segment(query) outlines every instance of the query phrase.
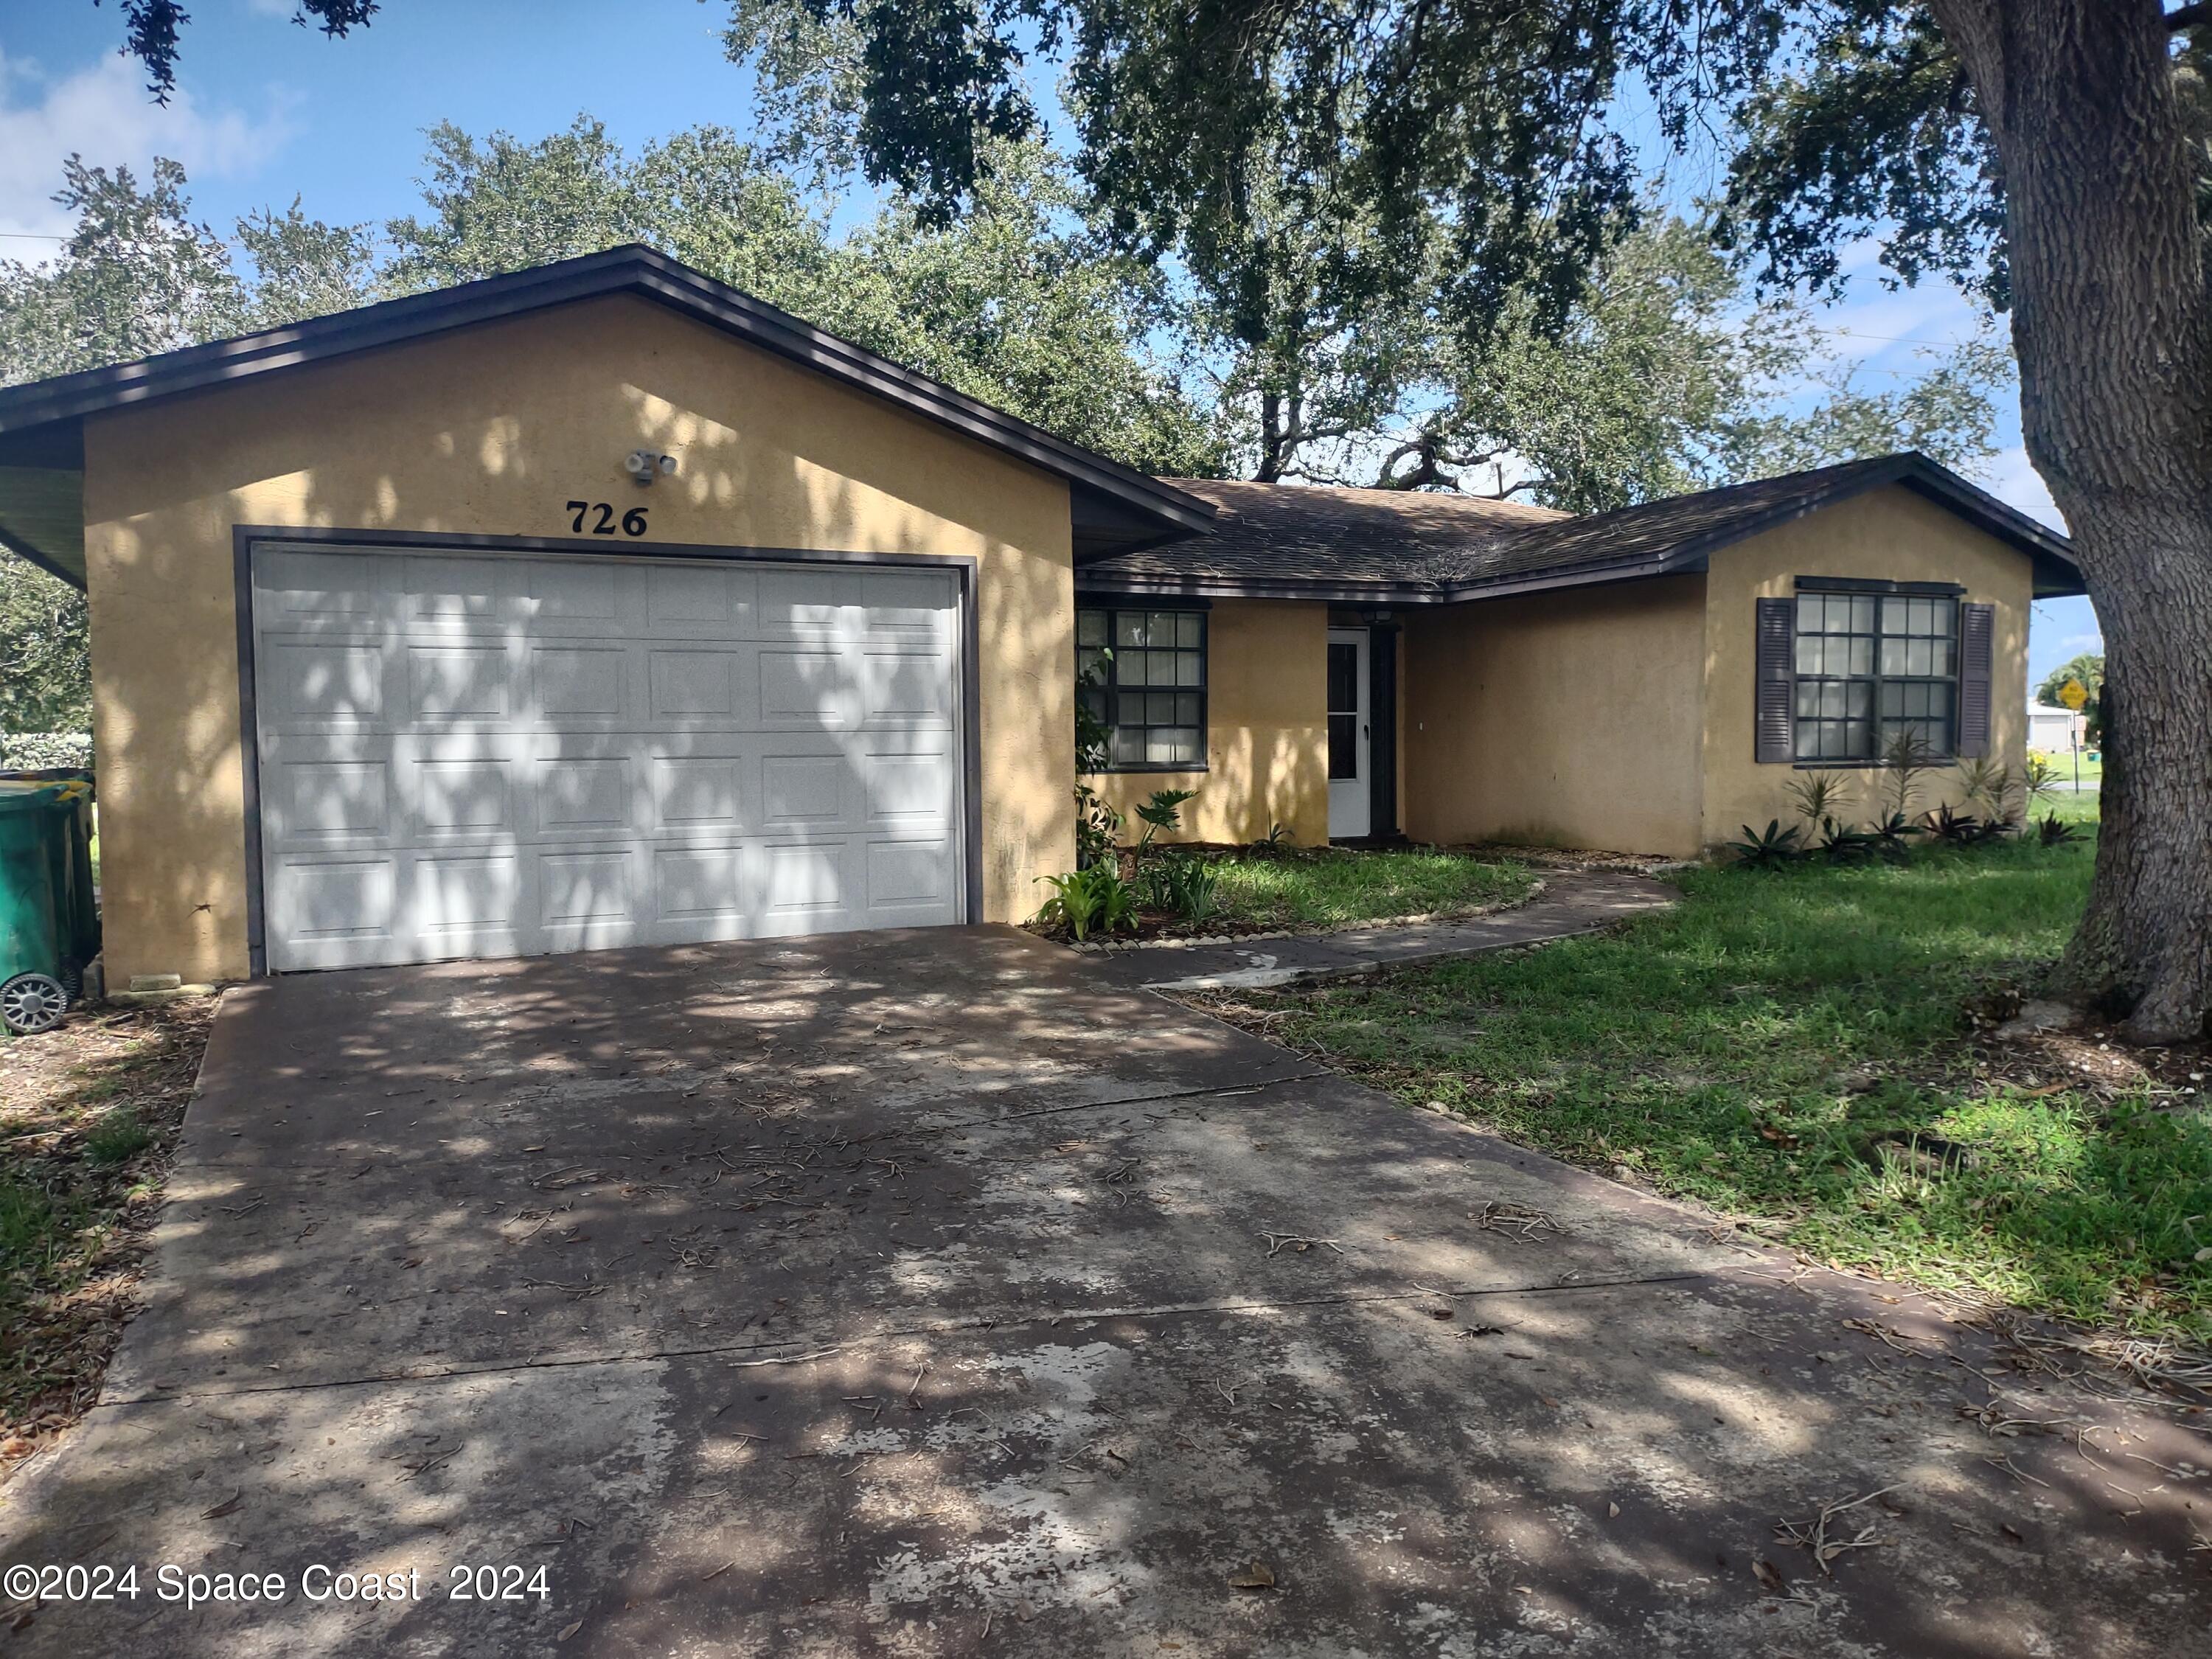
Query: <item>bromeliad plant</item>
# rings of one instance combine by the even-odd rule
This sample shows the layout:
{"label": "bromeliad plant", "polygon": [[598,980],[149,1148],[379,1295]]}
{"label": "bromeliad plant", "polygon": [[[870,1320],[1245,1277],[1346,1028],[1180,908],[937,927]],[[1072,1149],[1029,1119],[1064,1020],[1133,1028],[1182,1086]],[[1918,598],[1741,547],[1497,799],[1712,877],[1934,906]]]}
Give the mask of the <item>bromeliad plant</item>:
{"label": "bromeliad plant", "polygon": [[1038,912],[1038,920],[1048,926],[1066,926],[1078,941],[1085,941],[1093,931],[1109,935],[1116,930],[1134,932],[1137,916],[1137,896],[1110,860],[1091,865],[1065,875],[1039,878],[1054,890]]}
{"label": "bromeliad plant", "polygon": [[1749,824],[1741,825],[1742,839],[1727,843],[1730,850],[1736,854],[1739,863],[1745,867],[1766,870],[1779,869],[1796,863],[1802,856],[1800,831],[1795,827],[1784,828],[1778,819],[1772,819],[1763,832],[1754,831]]}

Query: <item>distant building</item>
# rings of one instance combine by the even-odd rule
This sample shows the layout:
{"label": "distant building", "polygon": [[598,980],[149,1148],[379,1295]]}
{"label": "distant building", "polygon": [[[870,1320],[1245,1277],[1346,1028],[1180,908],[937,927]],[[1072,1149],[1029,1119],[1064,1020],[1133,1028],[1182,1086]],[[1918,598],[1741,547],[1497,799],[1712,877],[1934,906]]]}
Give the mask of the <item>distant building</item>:
{"label": "distant building", "polygon": [[2031,702],[2027,713],[2027,749],[2050,755],[2067,755],[2087,747],[2085,715],[2063,708]]}

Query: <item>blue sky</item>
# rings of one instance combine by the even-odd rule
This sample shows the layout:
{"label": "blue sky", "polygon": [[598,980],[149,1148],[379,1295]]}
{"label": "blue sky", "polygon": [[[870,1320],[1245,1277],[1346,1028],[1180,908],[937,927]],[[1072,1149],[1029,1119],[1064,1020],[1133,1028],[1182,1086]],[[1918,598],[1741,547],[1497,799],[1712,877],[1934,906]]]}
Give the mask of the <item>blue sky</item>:
{"label": "blue sky", "polygon": [[[748,76],[723,58],[718,36],[727,7],[708,0],[386,0],[370,27],[340,43],[289,23],[293,0],[193,0],[175,100],[164,110],[144,96],[139,68],[115,54],[122,29],[118,6],[76,0],[0,0],[0,256],[36,258],[67,226],[49,199],[72,150],[96,164],[143,166],[157,153],[185,163],[198,212],[222,230],[240,215],[301,196],[308,212],[330,221],[380,221],[415,207],[424,129],[444,118],[479,132],[498,126],[534,138],[588,111],[627,146],[709,120],[744,130],[750,121]],[[1945,286],[1888,293],[1869,271],[1825,318],[1838,354],[1863,358],[1873,377],[1914,371],[1917,346],[1966,338],[1976,325],[1972,309]],[[2100,641],[2086,599],[2038,605],[2031,641],[2031,677]],[[2012,503],[2057,524],[2048,497],[2020,448],[2016,414],[2008,408],[2001,446],[1980,482]]]}

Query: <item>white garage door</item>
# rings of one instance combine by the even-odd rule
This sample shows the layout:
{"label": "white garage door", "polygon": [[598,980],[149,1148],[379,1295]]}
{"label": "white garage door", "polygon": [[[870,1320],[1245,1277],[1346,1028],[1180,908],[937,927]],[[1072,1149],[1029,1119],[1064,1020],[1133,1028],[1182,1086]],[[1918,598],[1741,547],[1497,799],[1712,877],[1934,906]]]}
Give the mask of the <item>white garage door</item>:
{"label": "white garage door", "polygon": [[963,911],[957,581],[951,574],[909,567],[494,555],[264,545],[253,556],[256,685],[267,965],[275,971],[954,922]]}

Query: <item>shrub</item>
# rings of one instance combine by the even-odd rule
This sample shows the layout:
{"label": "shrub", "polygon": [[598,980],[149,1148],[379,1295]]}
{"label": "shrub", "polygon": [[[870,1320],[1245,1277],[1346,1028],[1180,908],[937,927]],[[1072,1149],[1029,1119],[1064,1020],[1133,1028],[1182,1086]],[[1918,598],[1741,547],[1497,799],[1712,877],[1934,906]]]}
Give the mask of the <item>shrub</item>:
{"label": "shrub", "polygon": [[1085,869],[1098,864],[1113,862],[1123,820],[1121,815],[1087,784],[1078,784],[1073,791],[1077,805],[1077,868]]}
{"label": "shrub", "polygon": [[33,732],[27,733],[0,733],[0,771],[24,771],[58,769],[88,769],[93,766],[92,742],[89,734],[69,732]]}
{"label": "shrub", "polygon": [[1802,856],[1799,831],[1794,827],[1784,829],[1778,819],[1771,820],[1764,832],[1755,832],[1748,823],[1741,826],[1742,839],[1727,843],[1730,850],[1736,853],[1739,863],[1747,867],[1763,869],[1778,868],[1794,863]]}
{"label": "shrub", "polygon": [[1136,849],[1139,858],[1150,851],[1156,834],[1163,830],[1173,830],[1180,827],[1180,806],[1200,793],[1194,789],[1163,788],[1156,791],[1136,810],[1137,815],[1146,825]]}
{"label": "shrub", "polygon": [[1144,879],[1149,899],[1156,908],[1169,910],[1194,923],[1202,922],[1214,912],[1218,872],[1210,861],[1183,852],[1168,852],[1157,858],[1148,867]]}
{"label": "shrub", "polygon": [[1066,874],[1040,878],[1054,890],[1038,912],[1037,920],[1048,926],[1066,926],[1078,941],[1085,940],[1093,930],[1109,934],[1117,928],[1133,932],[1136,923],[1136,894],[1123,882],[1113,861],[1095,864]]}

